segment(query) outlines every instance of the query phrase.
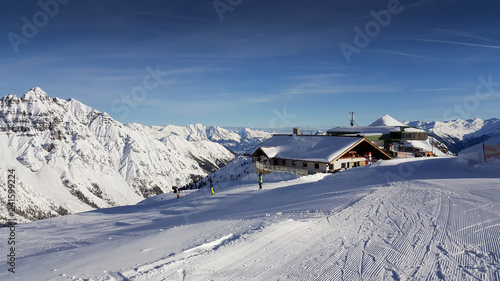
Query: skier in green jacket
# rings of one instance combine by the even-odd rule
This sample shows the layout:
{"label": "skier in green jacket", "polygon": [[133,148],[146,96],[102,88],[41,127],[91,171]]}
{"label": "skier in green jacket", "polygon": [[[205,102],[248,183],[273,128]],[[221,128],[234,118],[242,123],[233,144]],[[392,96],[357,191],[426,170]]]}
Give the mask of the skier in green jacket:
{"label": "skier in green jacket", "polygon": [[262,188],[262,184],[263,180],[262,177],[262,173],[259,173],[259,190],[263,189]]}

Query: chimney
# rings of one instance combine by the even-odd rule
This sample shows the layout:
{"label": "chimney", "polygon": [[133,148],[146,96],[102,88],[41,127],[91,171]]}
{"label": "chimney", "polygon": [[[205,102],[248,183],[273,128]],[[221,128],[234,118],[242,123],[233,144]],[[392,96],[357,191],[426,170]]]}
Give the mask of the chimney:
{"label": "chimney", "polygon": [[293,128],[293,135],[300,135],[300,129],[298,128]]}

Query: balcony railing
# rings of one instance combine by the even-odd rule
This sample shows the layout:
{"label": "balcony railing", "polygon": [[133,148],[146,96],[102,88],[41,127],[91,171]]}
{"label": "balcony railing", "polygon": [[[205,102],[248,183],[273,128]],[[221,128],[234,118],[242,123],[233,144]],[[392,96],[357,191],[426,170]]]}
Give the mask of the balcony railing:
{"label": "balcony railing", "polygon": [[256,162],[256,169],[258,172],[261,171],[265,173],[266,172],[274,172],[289,173],[298,175],[303,176],[308,175],[308,171],[307,169],[303,169],[290,167],[281,166],[266,164],[260,162]]}

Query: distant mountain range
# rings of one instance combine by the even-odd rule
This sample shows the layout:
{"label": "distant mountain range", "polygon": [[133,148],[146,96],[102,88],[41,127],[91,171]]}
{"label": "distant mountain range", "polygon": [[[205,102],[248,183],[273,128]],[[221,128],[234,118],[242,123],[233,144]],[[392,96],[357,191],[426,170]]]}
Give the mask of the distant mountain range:
{"label": "distant mountain range", "polygon": [[150,135],[157,139],[162,139],[169,136],[177,136],[183,139],[194,142],[202,140],[208,140],[220,144],[235,153],[240,154],[246,151],[252,147],[271,137],[272,133],[260,130],[255,130],[247,128],[240,128],[232,130],[225,129],[217,126],[205,126],[200,124],[181,126],[167,125],[169,126],[146,126],[135,123],[125,125],[136,130],[141,130],[146,132]]}
{"label": "distant mountain range", "polygon": [[435,137],[438,141],[442,143],[452,152],[457,155],[462,150],[477,144],[498,136],[500,133],[500,119],[494,118],[485,120],[478,118],[474,119],[466,120],[457,119],[457,120],[443,122],[439,121],[426,122],[422,121],[404,122],[405,124],[419,128],[429,132],[431,136]]}
{"label": "distant mountain range", "polygon": [[[234,158],[234,151],[243,151],[269,137],[270,133],[256,131],[244,128],[232,131],[217,127],[207,127],[202,125],[150,127],[137,124],[122,124],[109,116],[73,99],[50,98],[41,88],[33,88],[20,98],[13,95],[4,96],[0,102],[0,174],[6,175],[8,169],[14,169],[18,179],[16,183],[16,216],[20,222],[113,206],[136,203],[148,197],[172,190],[172,186],[181,186],[208,175],[226,164]],[[0,182],[0,223],[5,222],[7,211],[7,183],[5,179]]]}

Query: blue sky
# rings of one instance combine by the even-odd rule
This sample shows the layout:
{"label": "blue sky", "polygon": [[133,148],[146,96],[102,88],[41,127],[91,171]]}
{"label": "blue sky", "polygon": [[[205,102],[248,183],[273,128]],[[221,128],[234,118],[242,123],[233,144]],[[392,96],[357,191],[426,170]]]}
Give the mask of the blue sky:
{"label": "blue sky", "polygon": [[63,0],[20,1],[3,0],[0,12],[2,23],[0,27],[0,95],[14,94],[20,96],[31,88],[39,86],[52,97],[73,98],[110,115],[121,122],[134,122],[150,125],[181,125],[197,123],[230,127],[252,127],[257,128],[303,126],[326,128],[348,124],[348,112],[355,111],[358,125],[366,125],[386,114],[400,120],[443,120],[500,117],[500,1],[420,0],[359,1],[335,0],[327,1],[175,0],[171,1],[149,0],[98,1]]}

